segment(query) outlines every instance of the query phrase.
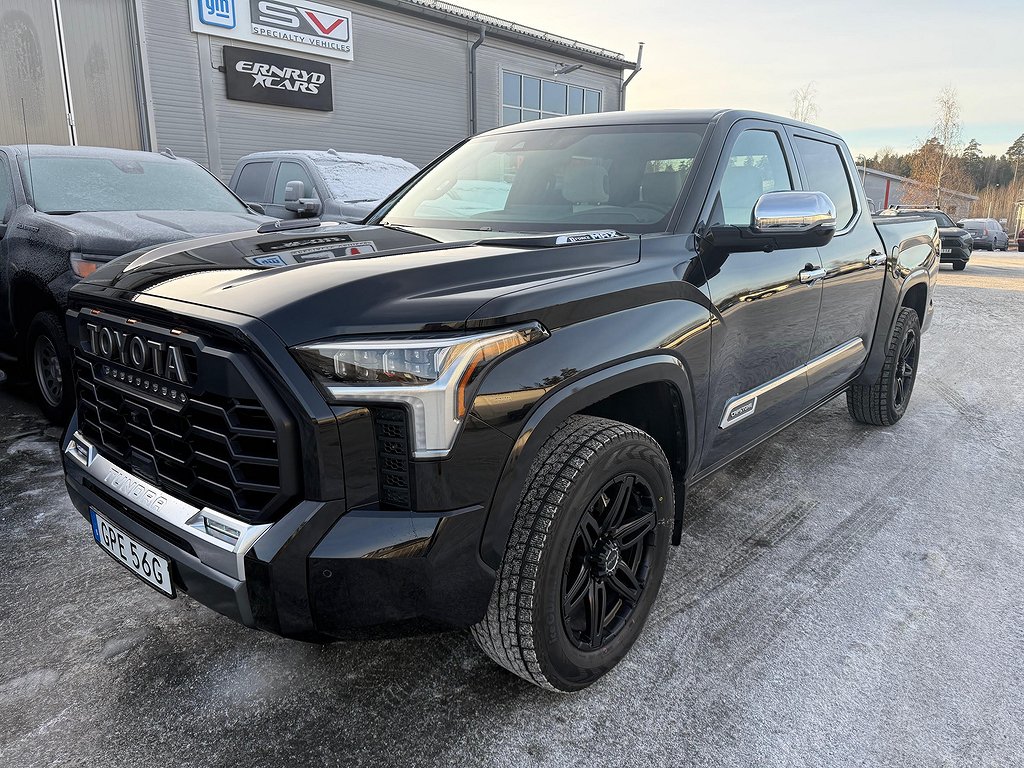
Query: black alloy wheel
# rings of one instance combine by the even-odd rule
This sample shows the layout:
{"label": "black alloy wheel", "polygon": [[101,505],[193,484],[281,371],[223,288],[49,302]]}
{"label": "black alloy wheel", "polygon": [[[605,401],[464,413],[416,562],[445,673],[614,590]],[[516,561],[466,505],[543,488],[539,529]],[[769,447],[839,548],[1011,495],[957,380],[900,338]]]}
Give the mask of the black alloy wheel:
{"label": "black alloy wheel", "polygon": [[564,566],[562,580],[562,618],[567,635],[579,649],[596,650],[612,640],[628,622],[642,595],[655,551],[656,508],[652,491],[646,482],[635,474],[626,474],[613,479],[593,499],[577,525]]}
{"label": "black alloy wheel", "polygon": [[893,395],[893,404],[895,408],[901,411],[905,409],[906,405],[910,398],[915,380],[919,354],[918,334],[915,328],[908,328],[907,332],[904,337],[894,370]]}

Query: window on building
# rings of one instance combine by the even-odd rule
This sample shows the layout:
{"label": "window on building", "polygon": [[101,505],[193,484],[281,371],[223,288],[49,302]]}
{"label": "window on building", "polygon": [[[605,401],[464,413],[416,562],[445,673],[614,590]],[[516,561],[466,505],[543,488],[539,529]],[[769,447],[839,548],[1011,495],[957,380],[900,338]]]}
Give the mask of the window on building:
{"label": "window on building", "polygon": [[501,118],[502,126],[549,117],[601,112],[602,104],[602,91],[568,84],[564,82],[534,77],[505,71],[502,77],[502,109]]}
{"label": "window on building", "polygon": [[855,206],[850,178],[838,146],[830,143],[801,137],[796,137],[795,146],[803,165],[809,188],[813,191],[824,192],[832,201],[836,207],[837,228],[841,230],[850,224],[855,214]]}
{"label": "window on building", "polygon": [[273,203],[277,205],[284,205],[286,188],[288,182],[297,181],[302,181],[304,185],[304,198],[317,198],[318,196],[313,182],[304,166],[298,163],[285,161],[280,164],[276,180]]}
{"label": "window on building", "polygon": [[273,163],[269,162],[254,162],[248,163],[241,169],[235,190],[236,194],[246,202],[262,203],[267,202],[266,195],[267,184]]}

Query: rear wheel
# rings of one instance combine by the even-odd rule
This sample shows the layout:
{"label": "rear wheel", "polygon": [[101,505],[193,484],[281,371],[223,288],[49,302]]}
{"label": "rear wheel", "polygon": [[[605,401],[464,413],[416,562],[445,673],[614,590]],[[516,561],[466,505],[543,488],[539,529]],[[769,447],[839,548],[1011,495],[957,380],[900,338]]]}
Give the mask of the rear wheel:
{"label": "rear wheel", "polygon": [[39,312],[29,326],[27,351],[29,373],[42,411],[49,421],[63,426],[70,416],[73,409],[72,378],[72,362],[65,329],[54,312]]}
{"label": "rear wheel", "polygon": [[502,565],[486,616],[472,631],[475,640],[491,659],[508,670],[541,687],[561,691],[575,691],[587,687],[613,668],[628,652],[641,631],[659,589],[665,566],[673,513],[673,481],[667,459],[658,444],[647,434],[627,424],[588,416],[575,416],[566,421],[548,440],[535,461],[520,500]]}
{"label": "rear wheel", "polygon": [[967,265],[967,261],[958,261],[952,263],[952,266],[955,271],[963,271]]}
{"label": "rear wheel", "polygon": [[905,413],[915,384],[920,354],[920,342],[921,330],[917,312],[908,308],[902,308],[898,316],[892,334],[882,370],[877,381],[871,386],[853,385],[847,391],[848,410],[852,418],[862,423],[880,426],[889,426],[899,421]]}

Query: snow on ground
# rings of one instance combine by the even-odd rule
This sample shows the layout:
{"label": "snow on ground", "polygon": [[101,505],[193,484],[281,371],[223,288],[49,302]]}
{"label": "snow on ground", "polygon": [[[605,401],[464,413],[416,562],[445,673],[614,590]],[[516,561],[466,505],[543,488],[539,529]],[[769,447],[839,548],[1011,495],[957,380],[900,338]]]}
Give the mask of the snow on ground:
{"label": "snow on ground", "polygon": [[976,255],[965,273],[942,269],[933,326],[924,339],[920,378],[907,417],[893,428],[876,429],[853,423],[838,399],[691,490],[682,546],[671,551],[662,592],[644,634],[620,667],[588,691],[564,696],[540,691],[488,662],[464,633],[323,647],[291,642],[245,629],[187,600],[168,601],[125,572],[93,543],[88,524],[69,506],[55,455],[35,448],[45,428],[32,405],[0,388],[0,765],[9,768],[64,765],[219,766],[256,765],[543,765],[740,767],[841,766],[1018,766],[1024,764],[1024,632],[1021,627],[1024,587],[1024,444],[1024,353],[1024,257]]}

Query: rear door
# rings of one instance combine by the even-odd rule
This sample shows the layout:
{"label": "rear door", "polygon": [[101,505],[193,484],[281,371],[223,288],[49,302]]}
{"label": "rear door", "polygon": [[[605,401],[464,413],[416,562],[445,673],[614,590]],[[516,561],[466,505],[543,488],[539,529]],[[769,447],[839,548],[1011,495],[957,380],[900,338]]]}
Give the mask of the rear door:
{"label": "rear door", "polygon": [[254,160],[246,162],[239,168],[232,181],[232,191],[246,203],[255,203],[265,206],[270,200],[270,182],[275,161],[271,160]]}
{"label": "rear door", "polygon": [[810,355],[812,363],[807,370],[808,388],[806,405],[810,406],[832,394],[852,378],[866,359],[876,324],[885,274],[883,247],[872,223],[863,191],[853,172],[854,164],[843,142],[826,135],[791,127],[790,132],[805,189],[827,193],[837,208],[837,231],[830,244],[818,250],[826,275],[822,283],[822,303]]}
{"label": "rear door", "polygon": [[[821,297],[821,281],[805,282],[800,275],[808,276],[820,267],[816,248],[730,254],[719,249],[702,253],[708,288],[721,319],[712,329],[713,367],[702,468],[712,468],[797,416],[803,407],[806,385],[803,367],[807,361],[815,329]],[[717,224],[749,226],[756,200],[766,192],[799,189],[799,179],[786,133],[780,125],[764,121],[744,120],[731,129],[702,218],[710,227]]]}

